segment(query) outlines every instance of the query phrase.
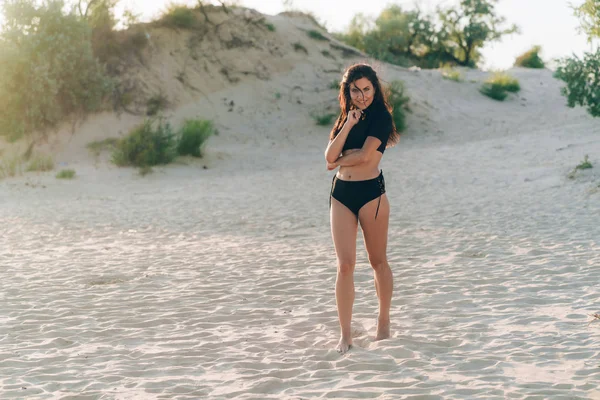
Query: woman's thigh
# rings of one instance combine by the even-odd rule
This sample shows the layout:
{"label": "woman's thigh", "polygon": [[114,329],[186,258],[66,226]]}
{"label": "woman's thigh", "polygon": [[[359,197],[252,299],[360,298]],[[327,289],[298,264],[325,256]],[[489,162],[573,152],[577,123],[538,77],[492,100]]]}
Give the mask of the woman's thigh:
{"label": "woman's thigh", "polygon": [[387,257],[386,253],[387,249],[388,231],[390,211],[390,206],[387,196],[382,194],[378,212],[377,210],[379,198],[371,201],[362,207],[359,213],[359,218],[365,245],[371,264],[378,264],[386,261]]}
{"label": "woman's thigh", "polygon": [[356,243],[358,222],[354,213],[336,199],[332,197],[330,215],[331,229],[334,245],[339,264],[354,265],[356,260]]}

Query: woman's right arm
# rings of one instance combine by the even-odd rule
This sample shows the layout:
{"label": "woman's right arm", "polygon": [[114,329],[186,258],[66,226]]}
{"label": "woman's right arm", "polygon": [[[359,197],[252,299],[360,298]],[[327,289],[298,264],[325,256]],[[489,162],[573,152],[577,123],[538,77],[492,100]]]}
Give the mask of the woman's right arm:
{"label": "woman's right arm", "polygon": [[340,156],[342,152],[343,147],[345,143],[349,133],[353,126],[357,123],[360,116],[360,110],[352,110],[348,115],[348,117],[342,128],[338,133],[334,139],[330,141],[326,149],[325,154],[325,158],[328,163],[334,163]]}

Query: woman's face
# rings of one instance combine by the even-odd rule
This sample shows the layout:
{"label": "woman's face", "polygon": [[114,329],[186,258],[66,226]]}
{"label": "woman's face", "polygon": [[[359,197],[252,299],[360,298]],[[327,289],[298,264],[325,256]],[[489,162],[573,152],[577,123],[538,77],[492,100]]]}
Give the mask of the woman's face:
{"label": "woman's face", "polygon": [[353,105],[358,108],[362,110],[366,109],[373,101],[375,94],[375,90],[370,80],[364,77],[350,83],[349,88],[351,100]]}

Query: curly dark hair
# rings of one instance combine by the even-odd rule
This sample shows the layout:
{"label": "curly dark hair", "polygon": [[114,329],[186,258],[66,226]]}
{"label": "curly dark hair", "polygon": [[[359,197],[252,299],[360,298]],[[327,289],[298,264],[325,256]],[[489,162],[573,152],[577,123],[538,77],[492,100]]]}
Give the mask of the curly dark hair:
{"label": "curly dark hair", "polygon": [[[383,90],[380,80],[375,70],[369,64],[360,63],[350,66],[344,73],[340,86],[340,90],[338,97],[340,104],[340,113],[330,134],[330,140],[333,140],[344,124],[349,112],[352,108],[352,103],[350,95],[350,85],[357,80],[362,78],[366,78],[370,81],[374,88],[375,92],[373,103],[383,105],[391,115],[392,111],[392,107],[387,100],[387,92]],[[386,147],[390,147],[396,144],[399,140],[400,136],[396,129],[394,122],[392,121],[393,131],[390,133]]]}

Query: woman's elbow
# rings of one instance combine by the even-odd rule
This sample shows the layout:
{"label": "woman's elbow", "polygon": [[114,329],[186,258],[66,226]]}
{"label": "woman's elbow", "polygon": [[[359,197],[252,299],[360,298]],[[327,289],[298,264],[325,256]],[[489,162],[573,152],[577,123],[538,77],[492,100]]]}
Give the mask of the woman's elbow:
{"label": "woman's elbow", "polygon": [[325,154],[325,158],[326,162],[330,163],[334,163],[337,161],[338,157],[334,154],[330,152],[328,152]]}

